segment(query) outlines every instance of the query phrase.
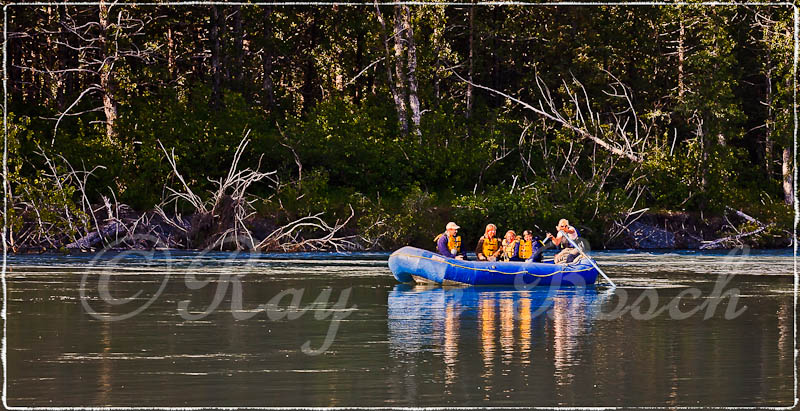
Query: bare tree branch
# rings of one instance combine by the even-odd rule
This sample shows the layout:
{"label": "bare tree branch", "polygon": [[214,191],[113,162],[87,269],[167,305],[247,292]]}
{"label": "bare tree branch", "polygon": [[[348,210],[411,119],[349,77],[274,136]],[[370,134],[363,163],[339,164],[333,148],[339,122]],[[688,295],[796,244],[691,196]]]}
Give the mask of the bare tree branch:
{"label": "bare tree branch", "polygon": [[[580,136],[589,139],[615,155],[627,158],[636,163],[640,163],[643,161],[642,157],[631,151],[624,150],[608,142],[599,136],[588,131],[583,124],[577,124],[565,118],[555,106],[555,100],[552,96],[549,90],[538,75],[536,77],[537,83],[544,102],[540,99],[538,108],[519,99],[497,90],[478,84],[469,81],[465,79],[453,70],[449,70],[463,82],[470,84],[474,87],[479,88],[494,93],[512,101],[524,107],[545,118],[558,123],[574,132]],[[626,142],[628,138],[618,132],[616,134]],[[580,106],[576,106],[576,110],[580,111]],[[545,103],[550,110],[545,109]]]}

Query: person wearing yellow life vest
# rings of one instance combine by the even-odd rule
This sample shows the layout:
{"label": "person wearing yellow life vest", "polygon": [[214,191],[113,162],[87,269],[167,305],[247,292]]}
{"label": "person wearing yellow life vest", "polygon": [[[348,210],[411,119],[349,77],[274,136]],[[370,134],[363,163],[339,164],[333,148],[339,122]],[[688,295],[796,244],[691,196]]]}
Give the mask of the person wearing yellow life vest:
{"label": "person wearing yellow life vest", "polygon": [[496,225],[492,224],[488,224],[485,229],[485,233],[479,240],[475,252],[479,261],[496,261],[502,251],[499,240],[495,237],[497,229]]}
{"label": "person wearing yellow life vest", "polygon": [[516,237],[516,233],[512,230],[508,230],[505,235],[505,237],[502,242],[502,257],[503,261],[522,261],[519,255],[520,247],[520,243]]}
{"label": "person wearing yellow life vest", "polygon": [[539,237],[534,237],[530,230],[524,230],[523,235],[523,239],[519,241],[519,258],[527,262],[542,262],[544,247],[544,243],[540,241]]}
{"label": "person wearing yellow life vest", "polygon": [[446,226],[446,230],[444,233],[440,234],[434,239],[437,245],[437,252],[445,257],[463,260],[465,259],[465,255],[461,250],[461,237],[457,235],[457,231],[460,227],[454,222],[449,222]]}

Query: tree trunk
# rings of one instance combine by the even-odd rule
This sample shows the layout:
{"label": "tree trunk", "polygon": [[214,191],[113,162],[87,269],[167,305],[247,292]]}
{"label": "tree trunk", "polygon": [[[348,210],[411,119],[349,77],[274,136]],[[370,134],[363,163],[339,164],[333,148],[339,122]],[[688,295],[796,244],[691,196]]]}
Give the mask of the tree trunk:
{"label": "tree trunk", "polygon": [[784,147],[783,151],[782,162],[783,187],[785,203],[790,205],[793,204],[794,199],[793,182],[793,173],[792,150],[790,147]]}
{"label": "tree trunk", "polygon": [[[364,63],[363,59],[364,49],[364,35],[363,30],[359,29],[356,34],[356,52],[355,59],[356,65],[352,76],[358,75],[358,71],[360,67],[363,67]],[[354,89],[353,100],[356,105],[360,104],[363,81],[360,77],[355,80]]]}
{"label": "tree trunk", "polygon": [[[208,80],[207,75],[209,72],[207,68],[207,62],[205,56],[206,39],[204,37],[204,31],[202,26],[193,24],[189,21],[187,24],[188,30],[190,30],[192,34],[192,43],[194,46],[192,62],[193,66],[191,70],[195,77],[196,81],[204,83]],[[205,7],[201,10],[205,13]],[[211,32],[211,26],[207,31]]]}
{"label": "tree trunk", "polygon": [[469,10],[469,43],[468,66],[468,78],[469,82],[467,86],[466,97],[466,110],[465,115],[468,120],[471,116],[473,101],[473,85],[472,87],[474,68],[474,13],[475,7],[471,6]]}
{"label": "tree trunk", "polygon": [[701,176],[701,188],[704,192],[708,186],[708,152],[709,148],[708,139],[705,133],[703,119],[698,119],[696,134],[700,141],[701,156],[699,165]]}
{"label": "tree trunk", "polygon": [[264,50],[262,59],[264,75],[263,81],[264,101],[264,107],[267,112],[272,110],[274,103],[274,85],[271,77],[272,73],[273,47],[273,26],[271,16],[273,11],[272,6],[266,6],[264,9]]}
{"label": "tree trunk", "polygon": [[376,0],[375,4],[377,17],[381,27],[381,37],[384,44],[386,59],[385,58],[388,81],[395,104],[395,107],[398,114],[398,118],[401,128],[402,135],[407,135],[408,131],[408,125],[407,112],[405,106],[404,100],[400,95],[393,77],[391,65],[391,53],[388,38],[386,32],[387,28],[378,4]]}
{"label": "tree trunk", "polygon": [[408,77],[409,99],[409,105],[411,109],[411,116],[414,127],[414,131],[419,137],[419,143],[423,144],[420,126],[421,119],[420,104],[418,94],[418,84],[416,76],[416,71],[417,63],[413,29],[410,22],[410,10],[407,5],[403,5],[401,10],[402,14],[403,24],[407,46],[408,60]]}
{"label": "tree trunk", "polygon": [[[9,100],[14,101],[25,102],[25,88],[21,86],[23,83],[23,78],[28,70],[21,70],[24,65],[22,49],[31,49],[25,47],[26,39],[19,39],[18,41],[8,41],[9,53],[9,60],[7,64],[8,75],[8,85],[10,92]],[[8,17],[8,31],[18,31],[19,29],[14,18],[18,13],[22,12],[26,8],[9,8],[7,12],[13,15]]]}
{"label": "tree trunk", "polygon": [[101,58],[104,63],[100,69],[100,85],[102,92],[103,107],[106,119],[106,136],[111,141],[116,140],[118,133],[116,129],[116,122],[118,115],[117,103],[114,97],[114,82],[113,63],[117,58],[112,56],[113,41],[109,29],[109,19],[110,7],[105,0],[101,0],[99,4],[99,16],[101,52]]}
{"label": "tree trunk", "polygon": [[318,14],[316,9],[312,9],[311,20],[307,32],[308,43],[305,63],[304,78],[301,93],[303,97],[303,102],[302,111],[307,112],[314,106],[318,94],[316,82],[317,78],[317,74],[314,56],[314,50],[320,37],[319,30]]}
{"label": "tree trunk", "polygon": [[[502,83],[501,76],[501,72],[500,57],[498,51],[498,47],[497,34],[491,35],[492,64],[492,80],[493,88],[498,89],[500,88]],[[503,100],[499,96],[495,96],[495,104],[499,106],[499,105],[503,104]]]}
{"label": "tree trunk", "polygon": [[168,69],[170,80],[175,80],[177,73],[176,60],[175,56],[176,52],[175,50],[174,31],[171,23],[167,30],[167,55]]}
{"label": "tree trunk", "polygon": [[766,74],[766,84],[765,103],[767,107],[767,115],[765,123],[764,160],[765,167],[767,178],[772,178],[774,173],[772,164],[773,160],[772,122],[773,117],[772,96],[772,70],[769,50],[767,50],[767,64],[769,68]]}
{"label": "tree trunk", "polygon": [[683,102],[685,91],[684,77],[685,75],[684,71],[685,55],[685,31],[684,18],[681,6],[678,6],[679,33],[678,40],[678,96],[680,102]]}
{"label": "tree trunk", "polygon": [[[61,81],[62,74],[57,72],[59,68],[59,58],[58,53],[48,53],[45,55],[46,61],[42,62],[45,67],[50,68],[55,71],[49,74],[45,80],[48,90],[43,96],[43,101],[46,106],[58,106],[60,90],[62,88]],[[47,20],[46,23],[47,30],[52,30],[56,19],[54,6],[51,5],[46,7]],[[58,50],[59,46],[54,43],[54,36],[46,36],[46,50]]]}
{"label": "tree trunk", "polygon": [[231,66],[231,76],[233,84],[236,90],[242,91],[243,75],[243,57],[244,53],[243,46],[243,41],[244,33],[242,21],[242,10],[240,5],[233,6],[234,12],[233,16],[234,36],[233,53],[234,51],[234,63],[232,68]]}
{"label": "tree trunk", "polygon": [[209,103],[212,109],[217,110],[223,108],[222,85],[221,45],[220,42],[222,22],[224,18],[224,14],[215,4],[211,8],[211,22],[210,37],[212,57],[212,91]]}
{"label": "tree trunk", "polygon": [[[393,35],[394,45],[395,73],[395,86],[403,111],[407,118],[407,95],[406,88],[407,80],[403,66],[404,44],[403,35],[402,8],[401,6],[394,6],[394,31]],[[404,127],[404,134],[408,134],[409,128],[407,121]]]}
{"label": "tree trunk", "polygon": [[[59,80],[57,86],[56,104],[60,112],[66,108],[66,97],[72,93],[72,80],[73,73],[67,72],[59,75]],[[66,67],[70,67],[71,60],[71,50],[63,43],[57,46],[58,63],[56,68],[57,70]],[[58,27],[57,32],[63,36],[63,28],[66,23],[66,6],[57,6],[58,22]]]}

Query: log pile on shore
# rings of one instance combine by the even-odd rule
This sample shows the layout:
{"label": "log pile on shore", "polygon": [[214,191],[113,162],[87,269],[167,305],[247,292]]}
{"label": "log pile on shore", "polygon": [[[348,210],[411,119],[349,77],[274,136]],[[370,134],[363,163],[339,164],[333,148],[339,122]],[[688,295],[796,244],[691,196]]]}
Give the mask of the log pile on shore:
{"label": "log pile on shore", "polygon": [[[364,250],[373,248],[376,244],[353,232],[347,225],[355,214],[351,206],[349,217],[328,223],[321,212],[280,223],[274,218],[257,217],[252,204],[259,199],[246,192],[251,185],[263,180],[276,185],[280,184],[274,172],[260,172],[259,167],[240,169],[239,161],[249,141],[246,133],[235,152],[227,176],[215,181],[217,188],[205,199],[192,191],[180,172],[174,152],[161,147],[181,187],[166,187],[167,197],[152,210],[140,214],[113,198],[102,196],[103,204],[90,203],[86,191],[86,181],[94,171],[77,171],[62,157],[52,159],[42,154],[50,168],[45,177],[51,179],[56,199],[40,196],[41,201],[27,201],[11,198],[11,212],[16,218],[7,233],[7,244],[12,252],[75,251],[93,251],[106,248],[123,249],[183,249],[206,250],[241,250],[273,252]],[[76,205],[68,199],[77,192],[80,200]],[[194,209],[189,215],[183,216],[179,210]],[[66,168],[70,172],[57,172]]]}
{"label": "log pile on shore", "polygon": [[[228,211],[224,211],[218,206],[215,213],[197,213],[188,216],[168,215],[161,209],[138,214],[123,204],[119,205],[119,214],[108,214],[105,206],[97,206],[93,218],[100,224],[76,237],[64,234],[45,236],[27,236],[18,241],[16,235],[11,236],[10,250],[14,252],[71,251],[94,251],[105,248],[124,249],[247,250],[267,252],[334,251],[359,251],[380,249],[374,241],[369,241],[347,225],[353,216],[329,225],[320,214],[303,217],[288,224],[277,225],[274,220],[252,216],[239,224],[231,216],[231,200],[221,201]],[[791,245],[791,233],[776,229],[774,225],[763,223],[738,210],[731,210],[728,216],[703,218],[691,213],[668,213],[646,214],[624,226],[622,232],[606,245],[607,249],[722,249],[746,246],[755,247],[779,248]],[[22,233],[31,232],[40,223],[28,220],[23,226]]]}
{"label": "log pile on shore", "polygon": [[728,207],[722,216],[705,216],[701,213],[675,212],[641,213],[637,215],[628,215],[624,220],[614,222],[611,231],[613,236],[607,245],[608,248],[661,249],[695,249],[706,250],[735,248],[744,246],[764,248],[778,248],[791,246],[792,233],[771,224],[765,224],[739,210]]}

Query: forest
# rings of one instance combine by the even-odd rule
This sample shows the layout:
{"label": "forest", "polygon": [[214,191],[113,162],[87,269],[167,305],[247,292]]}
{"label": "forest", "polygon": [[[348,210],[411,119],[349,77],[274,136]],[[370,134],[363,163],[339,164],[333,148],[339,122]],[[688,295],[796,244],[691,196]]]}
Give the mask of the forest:
{"label": "forest", "polygon": [[239,249],[265,251],[386,250],[409,244],[430,248],[448,221],[457,221],[469,250],[490,221],[504,230],[552,231],[559,218],[568,218],[596,248],[647,248],[784,247],[792,243],[794,224],[794,10],[792,6],[683,4],[679,5],[408,5],[365,3],[361,5],[124,5],[101,0],[98,5],[10,5],[6,7],[5,69],[7,106],[6,243],[13,251],[88,250],[110,245],[125,248]]}

